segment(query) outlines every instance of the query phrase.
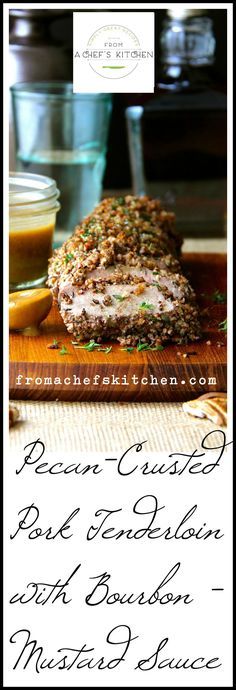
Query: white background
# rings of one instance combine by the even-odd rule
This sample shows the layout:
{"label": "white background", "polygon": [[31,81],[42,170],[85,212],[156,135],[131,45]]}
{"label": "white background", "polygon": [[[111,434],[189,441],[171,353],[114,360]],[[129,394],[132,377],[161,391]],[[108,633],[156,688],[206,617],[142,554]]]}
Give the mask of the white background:
{"label": "white background", "polygon": [[[139,473],[126,477],[117,476],[116,463],[105,462],[103,457],[94,455],[90,459],[92,463],[99,460],[105,471],[97,476],[65,475],[54,476],[34,474],[33,467],[25,467],[20,474],[16,475],[26,451],[10,453],[7,481],[8,501],[6,508],[6,556],[7,562],[5,630],[6,658],[5,679],[7,686],[123,686],[207,686],[212,687],[229,686],[231,682],[231,497],[231,454],[229,450],[222,457],[221,466],[208,475],[163,475],[143,476]],[[21,650],[21,644],[9,644],[9,638],[18,629],[29,628],[32,636],[44,649],[44,658],[58,658],[57,649],[65,647],[79,648],[84,643],[95,648],[94,659],[104,655],[107,660],[118,656],[117,649],[105,643],[106,635],[115,625],[130,625],[133,635],[140,636],[132,643],[125,661],[114,671],[85,670],[43,671],[37,675],[32,661],[26,670],[11,670]],[[147,540],[104,540],[99,536],[88,543],[86,536],[89,527],[98,523],[94,513],[100,508],[112,509],[123,508],[123,512],[110,519],[108,526],[141,528],[148,524],[148,516],[140,517],[132,515],[132,507],[139,497],[152,493],[165,508],[159,513],[154,526],[176,525],[194,504],[198,504],[198,511],[185,526],[201,527],[205,521],[207,528],[221,529],[225,537],[219,540]],[[151,594],[169,571],[178,561],[182,562],[180,570],[162,592],[189,593],[195,601],[188,605],[127,605],[103,603],[93,608],[85,604],[84,598],[92,589],[92,577],[107,571],[112,575],[110,592]],[[34,603],[7,605],[9,598],[18,592],[23,592],[30,581],[56,582],[60,578],[66,580],[78,563],[83,563],[70,586],[71,604],[63,605],[60,601],[42,606]],[[188,671],[152,670],[144,673],[133,669],[139,659],[149,657],[164,637],[169,637],[169,642],[159,659],[174,658],[220,657],[223,666],[215,670]],[[81,511],[72,523],[74,536],[66,541],[59,537],[48,542],[42,537],[32,541],[27,538],[28,531],[22,531],[10,542],[9,535],[15,533],[19,520],[18,511],[33,503],[41,510],[37,525],[44,530],[51,525],[59,527],[75,508],[80,507]],[[56,456],[46,452],[40,462],[62,461],[67,465],[71,462],[85,462],[84,457]],[[160,463],[161,456],[148,456],[148,443],[142,459]],[[224,587],[224,592],[212,592],[213,587]],[[218,450],[208,456],[216,460]],[[124,449],[116,449],[118,458],[123,453]],[[133,456],[141,465],[141,456]],[[34,441],[27,437],[26,444]],[[117,456],[112,448],[112,458]]]}

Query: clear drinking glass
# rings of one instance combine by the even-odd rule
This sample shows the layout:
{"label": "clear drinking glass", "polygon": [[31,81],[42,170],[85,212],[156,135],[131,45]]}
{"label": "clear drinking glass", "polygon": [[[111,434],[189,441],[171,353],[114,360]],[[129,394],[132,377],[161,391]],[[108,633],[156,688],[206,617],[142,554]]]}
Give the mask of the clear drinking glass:
{"label": "clear drinking glass", "polygon": [[58,215],[57,227],[65,232],[70,233],[81,219],[91,212],[101,198],[103,176],[105,168],[107,139],[112,103],[110,94],[73,94],[73,83],[61,82],[46,82],[36,83],[16,83],[11,88],[13,103],[13,109],[16,145],[17,169],[25,172],[45,175],[54,179],[61,193],[61,210]]}

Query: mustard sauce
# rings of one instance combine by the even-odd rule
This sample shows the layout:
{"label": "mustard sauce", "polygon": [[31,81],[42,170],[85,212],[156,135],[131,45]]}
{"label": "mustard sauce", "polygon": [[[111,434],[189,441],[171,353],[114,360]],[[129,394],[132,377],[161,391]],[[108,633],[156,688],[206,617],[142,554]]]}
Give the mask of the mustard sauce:
{"label": "mustard sauce", "polygon": [[47,275],[48,260],[52,254],[52,246],[54,227],[54,223],[46,226],[32,229],[34,230],[27,229],[14,231],[10,229],[9,236],[9,254],[10,258],[9,273],[10,284],[25,283],[37,280]]}
{"label": "mustard sauce", "polygon": [[37,289],[20,291],[9,294],[9,326],[10,330],[18,330],[22,331],[24,335],[34,336],[39,334],[39,324],[46,318],[50,311],[52,304],[52,295],[49,289],[43,288],[39,288]]}

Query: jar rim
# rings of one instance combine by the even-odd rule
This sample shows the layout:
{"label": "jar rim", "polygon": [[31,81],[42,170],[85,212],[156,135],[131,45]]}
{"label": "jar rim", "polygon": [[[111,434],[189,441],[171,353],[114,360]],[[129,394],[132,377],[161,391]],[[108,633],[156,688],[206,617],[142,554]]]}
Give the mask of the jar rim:
{"label": "jar rim", "polygon": [[213,23],[211,18],[204,15],[190,15],[176,16],[168,15],[163,21],[163,25],[167,27],[174,24],[189,25],[194,24],[192,25],[202,27],[202,25],[205,25],[211,27]]}
{"label": "jar rim", "polygon": [[111,94],[107,93],[73,93],[73,83],[65,81],[36,81],[34,82],[18,82],[10,86],[10,89],[13,95],[18,97],[27,98],[29,95],[33,98],[46,97],[53,100],[63,99],[62,100],[70,99],[81,101],[104,101],[111,102]]}
{"label": "jar rim", "polygon": [[43,211],[47,209],[58,208],[59,205],[57,200],[60,194],[55,181],[52,178],[31,173],[17,172],[9,172],[9,205],[11,212],[16,212],[19,210],[26,212],[35,208],[35,212],[42,210]]}
{"label": "jar rim", "polygon": [[31,173],[17,172],[9,172],[9,200],[10,206],[16,203],[23,203],[21,204],[44,201],[51,198],[52,196],[59,195],[55,180],[49,177],[44,176]]}

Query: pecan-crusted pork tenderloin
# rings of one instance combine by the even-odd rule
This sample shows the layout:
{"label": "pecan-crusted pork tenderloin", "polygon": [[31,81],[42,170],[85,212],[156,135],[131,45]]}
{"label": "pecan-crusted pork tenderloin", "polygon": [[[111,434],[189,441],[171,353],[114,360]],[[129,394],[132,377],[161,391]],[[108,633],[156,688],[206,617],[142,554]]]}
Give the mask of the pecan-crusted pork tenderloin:
{"label": "pecan-crusted pork tenderloin", "polygon": [[69,332],[82,340],[87,338],[118,340],[123,344],[134,345],[140,341],[153,345],[168,341],[181,342],[198,339],[200,331],[195,295],[187,280],[182,274],[178,258],[180,253],[181,240],[175,230],[174,221],[174,214],[163,210],[159,201],[144,197],[127,196],[119,199],[113,198],[105,199],[96,208],[75,230],[74,235],[66,241],[60,249],[56,250],[50,262],[48,283],[58,300],[60,312]]}

